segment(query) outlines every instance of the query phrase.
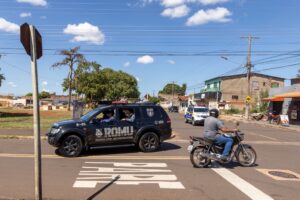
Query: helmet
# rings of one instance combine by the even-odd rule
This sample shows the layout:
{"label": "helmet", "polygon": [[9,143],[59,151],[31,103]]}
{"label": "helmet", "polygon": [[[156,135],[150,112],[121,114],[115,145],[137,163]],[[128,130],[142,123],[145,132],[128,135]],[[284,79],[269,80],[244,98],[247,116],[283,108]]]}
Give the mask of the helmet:
{"label": "helmet", "polygon": [[213,117],[218,118],[219,114],[219,113],[218,109],[214,109],[216,108],[212,109],[209,111],[209,115]]}

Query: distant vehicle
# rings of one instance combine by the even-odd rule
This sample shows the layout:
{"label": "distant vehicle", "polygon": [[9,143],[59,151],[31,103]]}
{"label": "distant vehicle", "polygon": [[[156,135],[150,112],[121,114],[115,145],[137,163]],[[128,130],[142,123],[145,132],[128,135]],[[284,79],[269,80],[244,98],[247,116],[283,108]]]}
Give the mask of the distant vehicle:
{"label": "distant vehicle", "polygon": [[170,106],[168,109],[169,112],[178,112],[179,108],[178,110],[178,106]]}
{"label": "distant vehicle", "polygon": [[136,145],[142,152],[150,152],[158,150],[161,143],[165,140],[170,138],[172,133],[171,124],[171,120],[165,111],[159,106],[148,104],[122,104],[120,105],[109,105],[101,106],[87,113],[78,120],[70,120],[54,123],[47,134],[48,138],[48,143],[53,146],[58,148],[58,152],[62,155],[68,157],[74,157],[79,156],[82,151],[90,149],[126,145]]}
{"label": "distant vehicle", "polygon": [[187,109],[187,110],[184,117],[186,123],[190,123],[194,126],[198,124],[204,124],[204,120],[209,116],[209,109],[207,107],[199,106],[189,106]]}

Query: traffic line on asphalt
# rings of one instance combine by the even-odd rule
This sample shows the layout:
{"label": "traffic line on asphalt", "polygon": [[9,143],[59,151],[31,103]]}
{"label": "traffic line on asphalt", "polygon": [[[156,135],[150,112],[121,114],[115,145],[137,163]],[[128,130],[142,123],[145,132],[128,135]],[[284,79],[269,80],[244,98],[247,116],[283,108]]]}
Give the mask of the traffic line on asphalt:
{"label": "traffic line on asphalt", "polygon": [[158,185],[160,189],[186,189],[183,185],[172,172],[168,167],[166,163],[135,163],[109,162],[85,162],[85,163],[78,175],[73,185],[74,188],[95,188],[99,184],[106,184],[119,177],[113,184],[120,185],[134,186],[139,185],[147,185],[151,184]]}
{"label": "traffic line on asphalt", "polygon": [[253,200],[274,200],[273,198],[263,192],[246,181],[235,174],[229,170],[222,167],[218,164],[215,161],[212,170],[215,172],[238,189],[239,190]]}
{"label": "traffic line on asphalt", "polygon": [[[88,156],[84,157],[75,157],[71,159],[90,159],[114,160],[114,159],[119,160],[187,160],[190,158],[187,156]],[[0,153],[0,157],[5,158],[34,158],[34,154],[14,154]],[[69,159],[71,158],[67,158],[57,155],[44,155],[46,154],[42,155],[42,158],[49,159]]]}
{"label": "traffic line on asphalt", "polygon": [[278,139],[271,137],[263,135],[258,134],[253,132],[247,132],[247,134],[252,135],[258,136],[261,137],[275,141],[278,141]]}

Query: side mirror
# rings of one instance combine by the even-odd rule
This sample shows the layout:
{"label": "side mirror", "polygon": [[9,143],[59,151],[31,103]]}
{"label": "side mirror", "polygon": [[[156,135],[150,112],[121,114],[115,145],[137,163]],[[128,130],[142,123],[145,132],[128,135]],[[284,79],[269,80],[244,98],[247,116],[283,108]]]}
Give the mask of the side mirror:
{"label": "side mirror", "polygon": [[99,122],[98,121],[96,118],[93,118],[90,122],[91,124],[95,124]]}

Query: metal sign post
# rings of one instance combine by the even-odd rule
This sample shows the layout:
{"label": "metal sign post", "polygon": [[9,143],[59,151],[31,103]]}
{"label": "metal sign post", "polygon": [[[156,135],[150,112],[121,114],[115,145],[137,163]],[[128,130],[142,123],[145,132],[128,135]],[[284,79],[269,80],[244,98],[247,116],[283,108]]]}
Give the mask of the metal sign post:
{"label": "metal sign post", "polygon": [[40,112],[39,108],[38,87],[38,80],[37,63],[37,59],[42,56],[42,48],[41,37],[37,30],[33,26],[26,23],[21,26],[21,41],[26,51],[31,57],[32,79],[33,97],[34,121],[33,119],[34,131],[34,163],[35,185],[35,200],[42,200],[42,192],[41,159],[41,151],[40,128]]}

